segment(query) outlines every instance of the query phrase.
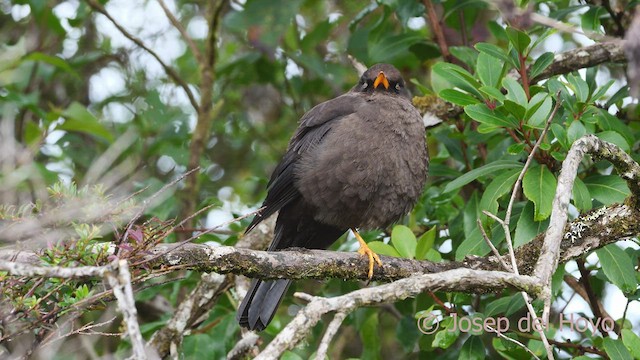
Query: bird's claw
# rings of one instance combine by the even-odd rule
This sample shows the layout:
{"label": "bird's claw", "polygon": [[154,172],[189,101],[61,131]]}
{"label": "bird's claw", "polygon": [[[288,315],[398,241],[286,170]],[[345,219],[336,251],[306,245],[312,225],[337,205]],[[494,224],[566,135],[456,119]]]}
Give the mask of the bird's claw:
{"label": "bird's claw", "polygon": [[373,274],[374,267],[374,263],[377,263],[379,267],[382,267],[382,263],[378,255],[374,252],[367,246],[361,244],[360,249],[359,247],[358,252],[359,254],[367,256],[369,260],[368,277],[368,282],[370,282],[372,278]]}
{"label": "bird's claw", "polygon": [[378,255],[374,252],[373,252],[355,229],[352,229],[353,232],[360,245],[358,252],[359,254],[367,256],[369,260],[368,275],[368,279],[367,284],[372,280],[373,274],[374,264],[377,263],[379,267],[382,267],[382,263]]}

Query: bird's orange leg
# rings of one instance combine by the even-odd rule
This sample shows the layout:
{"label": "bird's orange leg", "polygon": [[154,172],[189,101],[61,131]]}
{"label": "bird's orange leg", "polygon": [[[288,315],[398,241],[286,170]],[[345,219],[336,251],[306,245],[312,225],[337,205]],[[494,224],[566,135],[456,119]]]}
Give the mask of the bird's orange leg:
{"label": "bird's orange leg", "polygon": [[360,248],[358,249],[358,253],[364,255],[368,256],[369,262],[368,278],[370,282],[373,275],[374,263],[377,263],[382,268],[382,263],[378,255],[370,249],[366,243],[355,228],[351,228],[351,230],[354,234],[360,245]]}

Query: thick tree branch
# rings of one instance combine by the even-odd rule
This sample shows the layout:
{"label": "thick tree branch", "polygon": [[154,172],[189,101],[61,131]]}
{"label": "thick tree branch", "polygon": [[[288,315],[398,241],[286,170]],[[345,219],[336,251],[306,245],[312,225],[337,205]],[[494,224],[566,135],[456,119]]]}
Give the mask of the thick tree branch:
{"label": "thick tree branch", "polygon": [[574,49],[555,55],[554,60],[542,73],[532,80],[534,83],[551,77],[557,75],[566,74],[583,68],[587,68],[607,63],[615,63],[626,62],[624,47],[625,40],[613,40],[611,41],[598,43],[585,47]]}
{"label": "thick tree branch", "polygon": [[[594,135],[587,135],[575,141],[563,163],[557,184],[556,192],[553,202],[549,226],[546,232],[534,274],[540,279],[543,284],[550,284],[551,277],[556,270],[560,256],[562,239],[567,238],[565,229],[568,215],[567,210],[572,192],[573,185],[579,164],[587,153],[594,155],[594,157],[607,159],[612,163],[622,178],[626,180],[632,192],[627,205],[637,210],[638,182],[640,178],[640,166],[627,154],[615,145],[601,140]],[[546,303],[543,320],[548,321],[548,316],[550,304],[549,299],[545,299]]]}
{"label": "thick tree branch", "polygon": [[[574,49],[555,55],[554,60],[551,65],[535,78],[531,80],[532,84],[549,78],[556,75],[566,74],[583,68],[587,68],[611,62],[616,62],[621,63],[626,61],[624,47],[627,41],[621,40],[606,41],[608,42],[597,43],[590,46]],[[414,97],[413,104],[420,110],[421,114],[430,113],[441,119],[453,119],[460,115],[463,111],[463,107],[449,103],[435,96]],[[519,75],[516,71],[508,75],[518,79]]]}
{"label": "thick tree branch", "polygon": [[[269,252],[222,246],[212,247],[201,244],[162,244],[150,250],[145,257],[153,260],[148,264],[152,269],[175,270],[184,269],[208,272],[243,274],[247,276],[266,279],[281,278],[299,279],[312,278],[318,279],[337,278],[352,280],[363,280],[367,278],[366,259],[355,252],[337,252],[321,250],[309,250],[295,249],[284,251]],[[619,204],[606,207],[573,220],[566,228],[560,250],[560,262],[565,262],[583,256],[593,250],[623,239],[633,237],[640,233],[640,212],[625,204]],[[383,267],[374,271],[374,280],[383,281],[393,281],[421,273],[436,273],[459,268],[465,268],[492,271],[504,269],[494,255],[485,257],[472,256],[461,262],[442,262],[438,263],[383,256]],[[3,248],[0,252],[0,271],[8,271],[13,275],[60,277],[102,276],[93,267],[74,268],[89,272],[76,274],[70,268],[54,267],[44,267],[36,269],[21,270],[23,267],[37,265],[40,261],[36,253]],[[515,250],[517,262],[521,273],[527,275],[532,274],[542,245],[544,234],[540,234],[531,241]],[[261,240],[270,239],[259,232]],[[11,261],[15,256],[20,263]]]}
{"label": "thick tree branch", "polygon": [[294,318],[255,359],[276,359],[286,350],[292,348],[305,338],[320,319],[321,315],[334,311],[349,313],[359,307],[394,302],[417,295],[426,291],[458,291],[463,288],[471,290],[479,287],[495,289],[513,287],[527,292],[535,296],[542,289],[537,284],[537,280],[527,276],[519,276],[511,273],[490,271],[477,271],[466,269],[457,269],[435,274],[416,275],[380,286],[360,289],[345,295],[331,298],[314,297],[308,305],[299,311]]}

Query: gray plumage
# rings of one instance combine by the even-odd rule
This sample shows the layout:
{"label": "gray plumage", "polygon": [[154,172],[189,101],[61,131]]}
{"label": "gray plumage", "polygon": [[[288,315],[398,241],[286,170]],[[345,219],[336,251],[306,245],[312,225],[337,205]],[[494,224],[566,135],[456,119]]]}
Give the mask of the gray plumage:
{"label": "gray plumage", "polygon": [[[428,159],[422,118],[411,102],[400,72],[389,64],[376,64],[363,74],[359,83],[346,94],[320,104],[313,108],[302,117],[299,127],[291,140],[287,151],[271,177],[262,213],[256,216],[248,228],[248,232],[263,219],[280,210],[270,251],[292,247],[325,249],[350,228],[375,228],[388,226],[410,211],[422,192],[427,177]],[[238,318],[241,325],[250,329],[261,330],[268,325],[289,285],[290,280],[263,281],[255,279],[239,309]]]}

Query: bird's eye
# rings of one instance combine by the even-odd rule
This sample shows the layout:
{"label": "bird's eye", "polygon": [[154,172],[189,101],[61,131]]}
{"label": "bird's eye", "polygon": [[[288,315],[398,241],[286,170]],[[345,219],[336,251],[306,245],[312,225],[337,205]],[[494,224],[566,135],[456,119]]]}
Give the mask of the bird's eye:
{"label": "bird's eye", "polygon": [[395,88],[398,92],[399,90],[400,92],[401,86],[398,82],[395,86]]}
{"label": "bird's eye", "polygon": [[368,83],[365,81],[362,86],[361,89],[364,90],[368,87]]}

